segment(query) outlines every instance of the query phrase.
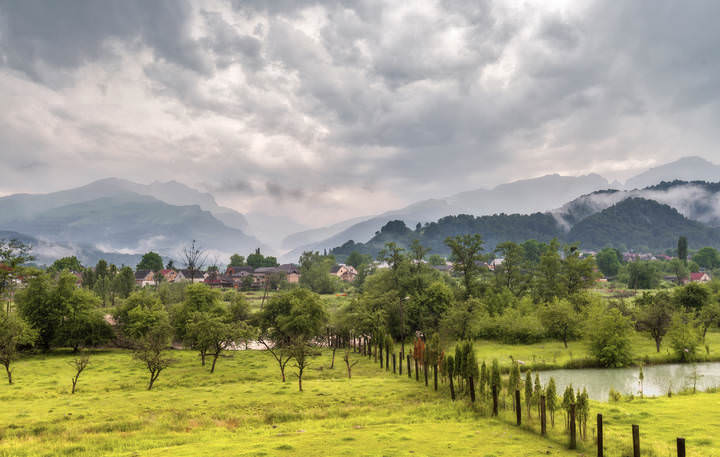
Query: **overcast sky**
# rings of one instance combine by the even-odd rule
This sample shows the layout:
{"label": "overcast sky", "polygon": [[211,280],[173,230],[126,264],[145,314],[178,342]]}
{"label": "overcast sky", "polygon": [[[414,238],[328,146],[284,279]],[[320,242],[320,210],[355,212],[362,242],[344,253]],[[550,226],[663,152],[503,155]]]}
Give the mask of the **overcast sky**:
{"label": "overcast sky", "polygon": [[0,193],[53,191],[112,176],[143,182],[174,179],[213,193],[219,202],[243,211],[287,212],[310,226],[390,209],[419,200],[555,172],[573,175],[596,173],[617,180],[681,156],[696,155],[719,162],[720,110],[720,1],[579,2],[450,0],[440,1],[312,1],[270,0],[204,1],[0,0]]}

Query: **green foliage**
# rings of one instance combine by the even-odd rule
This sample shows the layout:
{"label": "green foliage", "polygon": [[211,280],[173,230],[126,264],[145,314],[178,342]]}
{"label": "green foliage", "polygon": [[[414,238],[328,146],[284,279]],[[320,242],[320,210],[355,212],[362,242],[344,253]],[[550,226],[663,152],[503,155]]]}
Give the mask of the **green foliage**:
{"label": "green foliage", "polygon": [[171,319],[172,324],[175,330],[175,335],[181,340],[186,340],[187,326],[193,314],[198,312],[205,313],[221,314],[224,311],[222,303],[221,292],[202,283],[188,284],[185,290],[185,300],[180,304],[173,307]]}
{"label": "green foliage", "polygon": [[689,313],[677,312],[673,317],[668,333],[668,338],[670,341],[670,345],[678,359],[682,362],[687,362],[695,360],[697,356],[697,350],[701,343],[701,334],[694,316]]}
{"label": "green foliage", "polygon": [[48,271],[57,272],[61,271],[66,270],[74,272],[81,272],[85,270],[75,255],[70,257],[65,257],[55,260],[52,265],[48,269]]}
{"label": "green foliage", "polygon": [[246,262],[248,266],[255,268],[266,267],[273,267],[278,266],[277,258],[270,256],[265,257],[262,253],[261,255],[259,248],[255,252],[247,256]]}
{"label": "green foliage", "polygon": [[13,383],[11,364],[19,358],[19,349],[24,346],[32,346],[37,338],[37,332],[28,325],[27,323],[14,313],[8,314],[0,312],[0,363],[5,367],[9,384]]}
{"label": "green foliage", "polygon": [[499,393],[501,387],[501,378],[498,360],[497,359],[493,359],[491,367],[490,382],[490,387],[496,387]]}
{"label": "green foliage", "polygon": [[678,258],[684,262],[685,263],[687,262],[688,256],[688,241],[686,237],[685,236],[681,236],[678,240]]}
{"label": "green foliage", "polygon": [[597,254],[596,259],[597,266],[604,276],[609,277],[614,277],[618,274],[621,264],[621,258],[617,249],[611,248],[605,248]]}
{"label": "green foliage", "polygon": [[554,427],[554,414],[558,407],[558,397],[557,393],[556,382],[552,376],[548,382],[545,392],[546,398],[546,407],[551,417],[551,422]]}
{"label": "green foliage", "polygon": [[692,260],[696,263],[701,267],[709,270],[713,269],[720,268],[720,253],[717,249],[710,247],[704,247],[699,250],[693,255]]}
{"label": "green foliage", "polygon": [[556,338],[563,342],[567,349],[567,341],[580,337],[583,320],[581,315],[576,311],[574,306],[567,300],[563,299],[555,299],[543,306],[540,312],[541,320],[549,336]]}
{"label": "green foliage", "polygon": [[627,283],[629,288],[634,289],[650,289],[657,288],[661,279],[661,275],[654,262],[644,261],[635,261],[627,264]]}
{"label": "green foliage", "polygon": [[3,265],[0,269],[0,299],[3,299],[14,286],[14,280],[23,273],[22,265],[35,259],[30,253],[31,247],[17,240],[10,240],[0,239],[0,265]]}
{"label": "green foliage", "polygon": [[[136,270],[148,270],[156,272],[163,270],[163,262],[161,256],[155,252],[151,251],[146,253],[142,256],[141,260],[136,267]],[[100,273],[97,275],[100,276]]]}
{"label": "green foliage", "polygon": [[241,267],[246,265],[245,261],[245,257],[240,255],[236,253],[236,254],[231,255],[230,260],[229,266],[234,267]]}
{"label": "green foliage", "polygon": [[430,265],[437,266],[441,266],[446,264],[446,259],[442,256],[437,254],[433,254],[428,257],[428,262]]}
{"label": "green foliage", "polygon": [[313,292],[302,288],[281,293],[271,298],[259,315],[260,328],[267,337],[277,345],[287,345],[294,344],[299,341],[308,342],[324,333],[328,317],[321,300],[319,296]]}
{"label": "green foliage", "polygon": [[602,366],[612,368],[627,366],[631,361],[631,340],[632,326],[630,320],[626,317],[616,308],[596,310],[589,318],[587,322],[586,332],[588,336],[590,352]]}
{"label": "green foliage", "polygon": [[646,292],[635,301],[637,307],[636,316],[636,323],[638,330],[645,331],[655,340],[657,353],[660,351],[660,345],[671,324],[672,316],[676,308],[671,296],[666,292],[659,292],[653,295]]}
{"label": "green foliage", "polygon": [[453,264],[453,270],[461,275],[465,289],[465,294],[467,298],[473,295],[473,283],[479,271],[479,263],[483,261],[486,257],[482,254],[484,242],[481,235],[476,233],[471,235],[459,235],[445,239],[445,244],[449,247],[451,252],[450,259]]}
{"label": "green foliage", "polygon": [[710,300],[710,292],[706,285],[695,283],[690,283],[685,286],[675,289],[674,294],[674,298],[678,305],[689,311],[699,312]]}
{"label": "green foliage", "polygon": [[300,258],[300,285],[320,294],[334,293],[339,287],[338,278],[330,274],[330,270],[335,265],[335,260],[333,256],[326,256],[322,255],[318,252],[304,252]]}
{"label": "green foliage", "polygon": [[[57,279],[46,274],[39,275],[29,281],[27,287],[17,294],[16,301],[21,316],[32,326],[38,330],[39,336],[38,342],[40,347],[45,350],[49,350],[52,346],[68,344],[76,348],[84,343],[97,344],[107,340],[108,333],[106,325],[99,314],[93,310],[98,305],[97,298],[87,291],[76,287],[76,277],[68,272],[63,272]],[[87,339],[83,339],[81,335],[86,332],[91,332]]]}

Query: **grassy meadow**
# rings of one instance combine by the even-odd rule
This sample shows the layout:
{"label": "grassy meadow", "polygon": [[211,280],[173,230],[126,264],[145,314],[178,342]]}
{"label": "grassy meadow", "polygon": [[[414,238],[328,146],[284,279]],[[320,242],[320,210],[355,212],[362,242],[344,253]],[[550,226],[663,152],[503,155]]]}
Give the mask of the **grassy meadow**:
{"label": "grassy meadow", "polygon": [[339,351],[334,370],[328,369],[330,357],[327,352],[314,361],[304,379],[304,392],[298,392],[296,378],[290,373],[286,383],[280,382],[279,371],[270,355],[259,351],[240,351],[220,360],[214,375],[200,365],[196,354],[189,351],[174,351],[175,365],[163,372],[152,391],[146,391],[147,373],[125,350],[94,352],[88,370],[80,377],[78,393],[70,395],[71,353],[62,352],[33,356],[15,364],[15,385],[0,385],[0,456],[213,456],[222,455],[245,456],[380,456],[475,456],[579,455],[564,448],[561,438],[551,441],[509,425],[505,419],[489,420],[462,402],[451,403],[445,393],[436,393],[414,380],[386,373],[368,359],[353,355],[360,362],[353,368],[353,378],[349,380]]}

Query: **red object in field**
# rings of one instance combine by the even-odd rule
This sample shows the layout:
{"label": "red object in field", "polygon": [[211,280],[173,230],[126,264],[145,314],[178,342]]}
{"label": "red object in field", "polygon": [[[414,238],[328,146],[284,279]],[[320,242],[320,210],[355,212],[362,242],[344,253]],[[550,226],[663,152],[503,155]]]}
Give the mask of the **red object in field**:
{"label": "red object in field", "polygon": [[341,294],[336,294],[336,296],[345,296],[343,297],[347,296],[347,293],[343,293]]}

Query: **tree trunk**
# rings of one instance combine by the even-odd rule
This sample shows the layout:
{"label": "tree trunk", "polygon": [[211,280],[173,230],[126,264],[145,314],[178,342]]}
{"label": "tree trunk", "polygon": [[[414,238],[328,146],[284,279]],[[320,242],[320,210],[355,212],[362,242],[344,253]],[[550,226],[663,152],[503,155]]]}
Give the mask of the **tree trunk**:
{"label": "tree trunk", "polygon": [[5,366],[9,384],[12,385],[12,372],[9,368],[9,364],[5,365]]}
{"label": "tree trunk", "polygon": [[219,357],[219,353],[215,353],[214,355],[212,364],[210,372],[212,375],[214,372],[214,368],[215,370],[216,363]]}
{"label": "tree trunk", "polygon": [[[656,348],[657,353],[661,352],[660,351],[660,349],[661,339],[655,338]],[[704,340],[704,335],[703,338]]]}
{"label": "tree trunk", "polygon": [[330,369],[334,369],[334,364],[336,351],[336,347],[333,347],[332,356],[331,362]]}
{"label": "tree trunk", "polygon": [[453,381],[453,377],[451,374],[449,377],[449,384],[451,396],[451,400],[455,401],[455,391]]}
{"label": "tree trunk", "polygon": [[302,375],[303,369],[299,369],[298,375],[299,391],[301,392],[303,391],[302,386]]}
{"label": "tree trunk", "polygon": [[567,338],[563,339],[563,341],[565,349],[569,348],[568,347],[567,339],[565,339]]}
{"label": "tree trunk", "polygon": [[205,359],[206,355],[204,351],[202,351],[200,352],[201,360],[201,364],[204,368],[205,364]]}

